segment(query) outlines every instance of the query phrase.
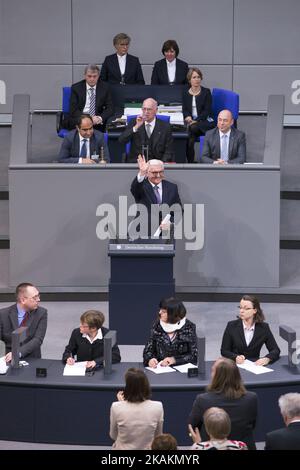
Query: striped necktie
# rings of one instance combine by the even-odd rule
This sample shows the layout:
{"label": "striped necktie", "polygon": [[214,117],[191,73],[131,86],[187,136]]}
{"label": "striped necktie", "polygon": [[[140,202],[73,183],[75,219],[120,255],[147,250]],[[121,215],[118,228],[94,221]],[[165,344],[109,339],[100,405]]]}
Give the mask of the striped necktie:
{"label": "striped necktie", "polygon": [[90,109],[89,113],[91,116],[95,116],[96,112],[96,105],[95,90],[94,88],[90,88],[89,93],[90,91]]}

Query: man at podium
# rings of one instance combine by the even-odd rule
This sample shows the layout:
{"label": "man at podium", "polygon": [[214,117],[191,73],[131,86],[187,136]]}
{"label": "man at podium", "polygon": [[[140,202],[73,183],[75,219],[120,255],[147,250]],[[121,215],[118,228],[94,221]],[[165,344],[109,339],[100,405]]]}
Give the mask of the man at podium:
{"label": "man at podium", "polygon": [[[146,162],[145,157],[139,154],[138,159],[139,172],[131,184],[131,192],[137,204],[143,204],[147,209],[149,218],[149,222],[151,222],[151,210],[152,206],[155,205],[159,206],[163,204],[170,206],[177,205],[177,209],[182,213],[182,205],[179,194],[177,185],[164,179],[164,165],[161,160],[153,159]],[[161,224],[160,229],[167,229],[169,228],[168,224]],[[174,222],[174,214],[171,212],[170,222]],[[151,223],[149,225],[149,232],[151,235],[150,226],[151,228]],[[161,223],[161,219],[158,221]]]}

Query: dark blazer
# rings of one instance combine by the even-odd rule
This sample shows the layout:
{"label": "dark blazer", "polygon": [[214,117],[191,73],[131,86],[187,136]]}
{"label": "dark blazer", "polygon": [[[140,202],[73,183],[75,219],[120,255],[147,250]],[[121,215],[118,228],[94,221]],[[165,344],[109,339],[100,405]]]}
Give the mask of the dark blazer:
{"label": "dark blazer", "polygon": [[[80,142],[79,135],[78,131],[74,129],[67,134],[64,139],[62,143],[58,159],[59,163],[78,163],[79,159],[80,147]],[[104,150],[104,156],[107,162],[110,161],[108,148],[107,144],[104,139],[103,133],[99,131],[94,130],[93,134],[90,140],[90,152],[91,156],[94,154],[100,155],[102,146]]]}
{"label": "dark blazer", "polygon": [[300,450],[300,422],[295,422],[289,424],[286,428],[282,428],[271,432],[266,434],[265,450]]}
{"label": "dark blazer", "polygon": [[195,399],[189,418],[189,422],[193,428],[198,427],[203,441],[209,440],[203,422],[203,416],[205,411],[211,407],[219,407],[225,410],[228,414],[231,420],[231,431],[228,437],[228,439],[240,440],[246,443],[249,449],[255,449],[255,442],[253,434],[256,422],[257,414],[257,397],[256,393],[247,391],[245,395],[238,399],[229,399],[222,394],[213,392],[208,392],[200,394]]}
{"label": "dark blazer", "polygon": [[[28,328],[27,332],[27,336],[20,348],[20,350],[22,357],[31,358],[41,358],[41,345],[44,339],[47,327],[47,311],[44,307],[39,307],[35,310],[29,312],[29,317],[26,324]],[[4,341],[6,346],[6,353],[11,352],[11,342],[12,340],[11,335],[13,331],[19,327],[17,306],[15,304],[11,306],[0,310],[0,339]]]}
{"label": "dark blazer", "polygon": [[197,349],[196,326],[194,323],[187,319],[186,322],[182,328],[178,330],[175,338],[172,342],[168,335],[161,326],[159,321],[155,321],[151,331],[151,336],[144,349],[143,354],[144,367],[148,366],[150,360],[154,358],[160,361],[168,357],[174,357],[176,361],[176,365],[179,365],[189,363],[197,364]]}
{"label": "dark blazer", "polygon": [[[136,176],[131,185],[131,192],[134,198],[136,203],[142,204],[147,207],[148,212],[151,212],[151,204],[157,204],[157,200],[152,186],[146,177],[140,184],[138,181]],[[177,185],[166,180],[162,180],[162,202],[169,205],[178,204],[182,206],[179,194]]]}
{"label": "dark blazer", "polygon": [[228,323],[223,336],[221,348],[221,352],[222,356],[233,360],[239,355],[244,355],[246,359],[253,360],[257,360],[260,356],[260,352],[263,345],[265,344],[269,352],[265,357],[267,357],[273,362],[279,359],[280,350],[269,327],[268,323],[256,323],[253,338],[249,345],[247,346],[243,329],[243,324],[241,319],[228,322]]}
{"label": "dark blazer", "polygon": [[[155,62],[151,78],[151,85],[169,85],[169,81],[167,67],[166,59],[165,58]],[[189,69],[188,64],[180,59],[176,58],[176,67],[175,80],[172,84],[187,84],[188,82],[186,77]]]}
{"label": "dark blazer", "polygon": [[[196,121],[205,120],[209,117],[212,117],[212,98],[211,94],[210,89],[201,86],[201,93],[196,96],[196,103],[198,118],[197,116]],[[182,110],[184,118],[188,116],[192,116],[192,102],[193,96],[186,90],[184,90],[182,98]]]}
{"label": "dark blazer", "polygon": [[164,161],[173,161],[174,154],[173,151],[173,139],[171,131],[171,127],[169,123],[156,118],[156,122],[150,138],[148,140],[144,123],[141,127],[140,126],[135,134],[132,129],[135,125],[135,120],[132,119],[126,129],[119,138],[119,143],[126,143],[131,141],[130,153],[127,161],[136,163],[138,155],[142,153],[142,145],[149,145],[149,159],[155,158]]}
{"label": "dark blazer", "polygon": [[[122,80],[117,54],[116,53],[105,57],[101,70],[100,78],[105,82],[108,82],[112,84],[120,84]],[[141,66],[139,59],[140,58],[127,54],[126,61],[125,73],[123,79],[125,84],[140,84],[144,85],[145,83]]]}
{"label": "dark blazer", "polygon": [[[71,90],[70,105],[70,109],[69,128],[72,129],[76,126],[78,119],[82,113],[85,106],[86,98],[86,82],[87,81],[83,80],[72,85]],[[102,118],[104,125],[109,117],[113,115],[114,111],[112,99],[108,84],[103,82],[99,79],[96,86],[96,114]]]}
{"label": "dark blazer", "polygon": [[[232,127],[229,140],[229,163],[233,163],[240,164],[244,162],[246,158],[246,142],[245,133],[236,129]],[[219,159],[221,154],[220,145],[220,141],[219,130],[217,127],[213,129],[206,132],[201,160],[201,163],[213,163],[213,161]]]}
{"label": "dark blazer", "polygon": [[[83,337],[80,331],[80,327],[73,330],[69,343],[66,347],[62,359],[63,363],[66,363],[67,359],[76,355],[78,362],[83,361],[90,361],[94,360],[98,368],[103,365],[104,353],[104,341],[98,339],[91,344],[87,339]],[[112,349],[112,362],[117,363],[121,361],[121,358],[119,348],[117,344],[115,344]],[[101,329],[103,338],[109,330],[103,327]]]}

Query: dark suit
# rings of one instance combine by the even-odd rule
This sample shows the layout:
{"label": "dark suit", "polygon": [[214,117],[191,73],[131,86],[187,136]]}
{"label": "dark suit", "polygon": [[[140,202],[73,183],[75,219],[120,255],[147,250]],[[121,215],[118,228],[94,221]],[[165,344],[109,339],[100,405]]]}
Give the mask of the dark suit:
{"label": "dark suit", "polygon": [[[87,81],[83,80],[72,85],[71,90],[70,104],[70,108],[69,129],[73,129],[77,125],[78,119],[83,112],[85,106],[86,100],[86,82]],[[95,114],[101,117],[104,125],[108,118],[113,115],[114,109],[111,95],[108,84],[105,83],[98,80],[96,87],[96,110]],[[101,129],[104,127],[99,126]]]}
{"label": "dark suit", "polygon": [[[72,333],[69,342],[64,351],[62,360],[65,364],[69,357],[77,356],[77,361],[96,361],[96,368],[103,366],[104,354],[104,340],[97,339],[92,344],[87,339],[83,337],[80,331],[80,328],[75,328]],[[121,361],[121,358],[119,348],[116,343],[112,348],[112,363],[117,363]],[[106,328],[102,327],[101,330],[103,338],[107,334],[109,330]]]}
{"label": "dark suit", "polygon": [[222,356],[230,359],[235,360],[238,355],[244,355],[246,359],[253,360],[257,360],[260,356],[260,352],[263,345],[265,344],[269,352],[265,357],[267,357],[273,362],[279,359],[280,351],[268,324],[264,322],[255,324],[254,336],[248,346],[246,344],[242,320],[240,319],[228,322],[228,323],[223,336],[221,348],[221,352]]}
{"label": "dark suit", "polygon": [[[58,159],[60,163],[78,163],[79,160],[80,146],[79,132],[76,130],[71,130],[65,137],[62,143]],[[96,154],[100,156],[101,154],[101,146],[104,150],[104,157],[107,162],[110,161],[108,148],[106,143],[102,132],[94,130],[92,137],[90,139],[90,155]]]}
{"label": "dark suit", "polygon": [[[133,181],[131,185],[131,192],[137,204],[143,204],[147,208],[148,216],[148,236],[153,235],[155,230],[157,229],[156,220],[151,221],[151,206],[155,204],[158,209],[157,201],[153,187],[146,177],[140,184],[138,181],[137,176]],[[182,215],[182,206],[179,194],[177,185],[166,180],[162,180],[162,204],[166,204],[169,206],[176,204],[180,205],[180,209],[176,210],[175,222],[177,222],[177,214],[179,220]],[[161,223],[162,219],[162,212],[159,211],[158,215],[159,219],[158,222]],[[174,213],[172,210],[171,215],[171,222],[174,223]]]}
{"label": "dark suit", "polygon": [[231,420],[231,431],[228,438],[245,442],[249,449],[255,449],[255,442],[253,432],[255,427],[257,415],[257,397],[256,393],[247,391],[245,395],[237,399],[230,399],[219,393],[211,392],[203,393],[198,395],[195,400],[189,418],[189,422],[193,428],[198,427],[201,434],[202,441],[208,440],[208,436],[204,428],[203,419],[204,412],[211,407],[219,407],[225,410],[228,414]]}
{"label": "dark suit", "polygon": [[129,84],[139,84],[144,85],[145,83],[141,66],[140,62],[138,58],[127,53],[126,60],[125,72],[122,80],[117,54],[115,53],[106,57],[102,65],[100,77],[104,82],[108,82],[112,84],[118,84],[122,83]]}
{"label": "dark suit", "polygon": [[[194,98],[196,98],[197,118],[193,118],[196,122],[188,126],[188,130],[189,136],[187,146],[187,159],[189,163],[193,163],[194,159],[194,148],[195,140],[198,136],[203,135],[209,130],[215,127],[215,124],[212,117],[212,98],[211,93],[209,89],[201,86],[201,93]],[[186,89],[183,93],[182,109],[184,118],[189,116],[193,117],[192,114],[192,106],[193,96]]]}
{"label": "dark suit", "polygon": [[[27,326],[27,336],[20,348],[20,350],[22,357],[41,358],[41,345],[44,339],[47,327],[47,310],[42,307],[39,307],[35,310],[29,312],[29,316],[25,326]],[[11,342],[12,340],[11,335],[13,331],[19,327],[17,306],[15,304],[11,306],[0,310],[0,339],[4,341],[6,346],[6,353],[11,352]]]}
{"label": "dark suit", "polygon": [[170,124],[161,120],[156,117],[156,122],[150,138],[148,138],[144,124],[138,128],[137,132],[133,133],[133,128],[136,124],[135,119],[132,119],[126,129],[119,138],[120,143],[126,143],[131,141],[130,153],[128,158],[128,162],[136,162],[139,154],[142,154],[142,149],[143,145],[148,145],[149,150],[148,155],[149,159],[155,158],[164,161],[173,161],[174,157],[173,150],[173,141]]}
{"label": "dark suit", "polygon": [[[151,78],[151,85],[168,85],[170,84],[168,75],[166,59],[162,59],[156,62],[155,62]],[[188,83],[187,78],[188,68],[188,64],[180,59],[176,58],[176,66],[175,81],[172,83],[178,85]]]}
{"label": "dark suit", "polygon": [[[228,163],[236,164],[240,164],[245,162],[246,158],[246,142],[245,133],[236,129],[232,127],[229,140],[228,155]],[[216,126],[216,128],[206,132],[205,137],[201,161],[203,163],[213,163],[214,160],[221,158],[220,139],[219,130]]]}
{"label": "dark suit", "polygon": [[300,450],[300,422],[290,423],[286,428],[282,428],[271,432],[266,435],[265,450]]}

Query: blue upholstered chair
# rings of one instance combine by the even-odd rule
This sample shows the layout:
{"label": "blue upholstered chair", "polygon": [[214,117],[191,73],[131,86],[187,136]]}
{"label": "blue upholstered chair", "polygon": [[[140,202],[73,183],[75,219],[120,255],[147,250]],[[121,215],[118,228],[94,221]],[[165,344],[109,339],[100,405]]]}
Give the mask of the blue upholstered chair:
{"label": "blue upholstered chair", "polygon": [[71,87],[63,87],[62,102],[62,111],[58,113],[57,114],[57,135],[62,138],[66,137],[65,136],[69,131],[70,130],[64,128],[63,125],[64,120],[68,118],[69,113],[70,109],[70,105]]}
{"label": "blue upholstered chair", "polygon": [[[230,90],[215,88],[213,88],[212,93],[212,105],[213,117],[216,125],[219,112],[223,110],[223,109],[227,109],[231,111],[234,119],[234,126],[237,127],[237,121],[239,113],[239,95],[236,93]],[[199,152],[197,157],[197,161],[201,161],[202,152],[203,150],[204,140],[205,136],[200,136],[199,142],[200,142],[199,148]]]}

